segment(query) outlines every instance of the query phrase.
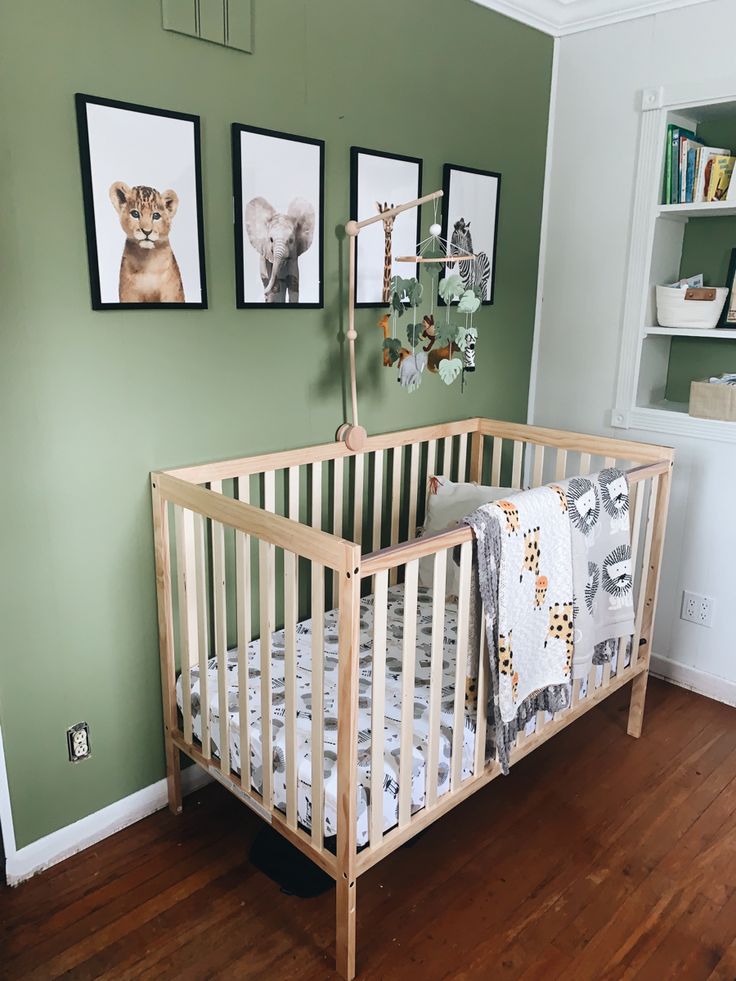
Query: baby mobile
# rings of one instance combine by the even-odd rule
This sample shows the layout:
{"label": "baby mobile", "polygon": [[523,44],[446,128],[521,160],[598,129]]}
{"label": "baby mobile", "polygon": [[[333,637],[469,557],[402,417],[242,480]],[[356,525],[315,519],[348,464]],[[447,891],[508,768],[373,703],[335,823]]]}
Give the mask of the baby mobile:
{"label": "baby mobile", "polygon": [[[416,277],[406,278],[395,276],[391,282],[390,313],[383,315],[378,324],[383,332],[383,364],[387,367],[398,365],[398,382],[410,393],[419,389],[426,371],[437,375],[448,386],[460,378],[463,391],[466,375],[476,370],[475,361],[477,330],[473,325],[473,316],[482,303],[480,286],[466,288],[461,275],[449,274],[455,263],[472,263],[476,257],[465,253],[441,237],[441,227],[436,219],[436,198],[434,219],[429,229],[429,236],[418,244],[416,256],[398,256],[396,262],[411,262],[423,265],[430,278],[429,288],[430,306],[428,313],[420,314],[420,306],[424,293],[423,286]],[[435,310],[435,297],[438,293],[444,303],[444,313]],[[406,338],[407,348],[399,335],[404,322],[406,326],[402,333]],[[444,277],[438,278],[442,265],[448,267]]]}

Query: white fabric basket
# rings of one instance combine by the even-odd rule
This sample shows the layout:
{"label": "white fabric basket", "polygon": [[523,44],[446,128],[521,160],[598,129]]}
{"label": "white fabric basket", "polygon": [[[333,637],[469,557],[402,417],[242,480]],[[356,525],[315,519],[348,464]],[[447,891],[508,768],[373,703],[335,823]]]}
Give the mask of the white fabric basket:
{"label": "white fabric basket", "polygon": [[716,298],[712,300],[685,300],[686,290],[662,286],[656,286],[657,316],[659,325],[663,327],[698,329],[711,329],[716,327],[729,292],[728,288],[716,288]]}

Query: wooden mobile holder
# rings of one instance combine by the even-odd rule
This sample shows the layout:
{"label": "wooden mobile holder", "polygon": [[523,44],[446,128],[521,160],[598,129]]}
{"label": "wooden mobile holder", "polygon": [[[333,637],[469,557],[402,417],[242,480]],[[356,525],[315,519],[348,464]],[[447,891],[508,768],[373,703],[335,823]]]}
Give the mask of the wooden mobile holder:
{"label": "wooden mobile holder", "polygon": [[[443,189],[431,193],[389,209],[361,221],[349,220],[344,227],[349,240],[349,253],[348,326],[347,337],[349,348],[350,381],[351,389],[351,423],[344,423],[337,429],[336,440],[344,443],[351,452],[359,452],[364,448],[367,438],[367,431],[359,423],[357,396],[355,345],[357,334],[355,327],[356,259],[356,239],[362,229],[373,224],[442,197]],[[402,256],[396,261],[413,262],[454,262],[475,257],[460,255],[451,255],[442,257]]]}

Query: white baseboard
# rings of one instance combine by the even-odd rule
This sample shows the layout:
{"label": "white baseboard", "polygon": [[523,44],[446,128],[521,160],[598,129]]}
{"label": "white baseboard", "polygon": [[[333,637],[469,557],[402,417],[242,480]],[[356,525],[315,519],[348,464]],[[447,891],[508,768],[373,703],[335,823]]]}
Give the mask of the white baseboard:
{"label": "white baseboard", "polygon": [[[35,874],[85,849],[166,806],[168,800],[166,778],[142,789],[36,841],[6,856],[6,877],[9,885],[14,886]],[[195,791],[213,779],[203,768],[194,765],[182,770],[182,793],[186,795]]]}
{"label": "white baseboard", "polygon": [[650,673],[657,677],[705,696],[732,706],[736,706],[736,682],[716,676],[693,667],[685,665],[658,654],[652,653],[650,663]]}

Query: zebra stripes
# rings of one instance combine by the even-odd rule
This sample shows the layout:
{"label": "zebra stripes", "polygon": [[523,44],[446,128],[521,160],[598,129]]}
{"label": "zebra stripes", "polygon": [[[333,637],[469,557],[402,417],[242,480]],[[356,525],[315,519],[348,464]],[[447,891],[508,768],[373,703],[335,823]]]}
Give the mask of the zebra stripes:
{"label": "zebra stripes", "polygon": [[[478,252],[474,260],[461,260],[458,264],[458,272],[463,283],[465,289],[478,289],[482,300],[489,300],[488,286],[491,272],[490,261],[486,252]],[[466,223],[464,218],[460,218],[454,225],[449,251],[451,255],[474,254],[469,222]],[[448,268],[453,268],[455,263],[447,263]]]}

